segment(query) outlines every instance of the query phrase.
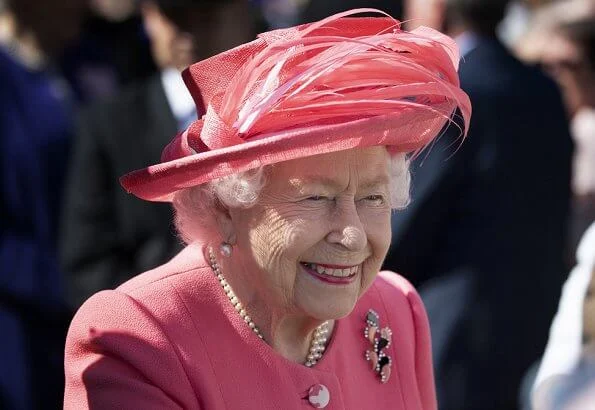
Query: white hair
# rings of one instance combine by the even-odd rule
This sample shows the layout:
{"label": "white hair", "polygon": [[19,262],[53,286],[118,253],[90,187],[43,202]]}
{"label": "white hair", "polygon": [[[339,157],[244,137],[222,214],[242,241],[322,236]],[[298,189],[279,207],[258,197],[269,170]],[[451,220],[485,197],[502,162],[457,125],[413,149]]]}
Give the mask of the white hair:
{"label": "white hair", "polygon": [[[173,204],[175,211],[175,225],[182,240],[187,243],[200,239],[213,243],[219,241],[214,210],[218,203],[228,208],[249,208],[257,203],[261,191],[266,183],[267,167],[261,167],[249,171],[237,173],[217,179],[205,184],[181,190],[174,195]],[[390,202],[391,208],[396,210],[405,208],[410,202],[410,178],[409,166],[410,160],[406,154],[399,153],[390,156],[389,167],[389,176]]]}

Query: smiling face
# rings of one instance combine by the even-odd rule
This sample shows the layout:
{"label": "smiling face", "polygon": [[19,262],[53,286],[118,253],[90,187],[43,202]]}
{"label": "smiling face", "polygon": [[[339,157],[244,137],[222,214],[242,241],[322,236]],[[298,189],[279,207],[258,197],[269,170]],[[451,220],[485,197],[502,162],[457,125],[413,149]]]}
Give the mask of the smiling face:
{"label": "smiling face", "polygon": [[230,227],[226,230],[234,243],[233,267],[235,277],[251,288],[252,298],[263,302],[268,308],[287,314],[295,314],[321,320],[340,318],[350,313],[358,299],[372,283],[379,270],[387,252],[390,240],[389,156],[384,146],[338,152],[279,163],[271,167],[267,176],[267,182],[260,195],[258,203],[249,209],[230,209]]}

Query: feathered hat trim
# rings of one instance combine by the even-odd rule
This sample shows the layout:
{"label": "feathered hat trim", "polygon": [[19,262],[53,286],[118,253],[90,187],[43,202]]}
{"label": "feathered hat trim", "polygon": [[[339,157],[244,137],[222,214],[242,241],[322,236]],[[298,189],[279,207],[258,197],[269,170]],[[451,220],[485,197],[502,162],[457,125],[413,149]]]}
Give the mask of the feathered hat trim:
{"label": "feathered hat trim", "polygon": [[[471,112],[470,99],[460,88],[457,72],[459,57],[458,48],[452,39],[432,29],[421,27],[409,32],[401,30],[399,22],[381,11],[373,9],[357,9],[335,15],[318,22],[260,34],[256,40],[192,65],[182,75],[202,116],[185,131],[177,136],[164,150],[161,163],[123,176],[121,182],[125,189],[144,199],[168,202],[177,190],[201,184],[230,174],[281,161],[358,147],[385,145],[391,152],[411,152],[420,150],[436,137],[458,106],[467,130]],[[351,17],[362,12],[376,12],[383,17]]]}

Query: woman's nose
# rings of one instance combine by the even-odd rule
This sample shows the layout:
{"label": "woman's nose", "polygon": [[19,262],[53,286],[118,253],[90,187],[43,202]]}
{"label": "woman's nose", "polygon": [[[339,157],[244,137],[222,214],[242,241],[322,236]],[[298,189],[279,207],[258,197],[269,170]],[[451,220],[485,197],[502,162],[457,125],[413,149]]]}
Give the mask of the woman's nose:
{"label": "woman's nose", "polygon": [[357,212],[355,204],[351,203],[350,206],[343,206],[336,210],[335,215],[333,215],[331,223],[331,231],[327,238],[329,242],[339,244],[348,249],[348,250],[357,251],[365,249],[367,242],[367,236],[362,222]]}

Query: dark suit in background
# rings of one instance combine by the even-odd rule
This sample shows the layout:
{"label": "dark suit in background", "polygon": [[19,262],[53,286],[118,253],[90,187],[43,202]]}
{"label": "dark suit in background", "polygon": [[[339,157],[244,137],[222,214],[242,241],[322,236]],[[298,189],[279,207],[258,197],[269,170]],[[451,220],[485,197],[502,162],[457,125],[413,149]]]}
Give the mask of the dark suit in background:
{"label": "dark suit in background", "polygon": [[[561,100],[556,87],[538,71],[523,65],[508,53],[495,38],[478,38],[476,46],[461,62],[460,75],[463,89],[469,94],[473,105],[473,112],[468,139],[461,144],[459,130],[452,127],[431,149],[430,153],[422,153],[412,165],[413,183],[412,205],[393,217],[393,241],[385,266],[406,276],[430,296],[426,301],[431,323],[449,323],[447,336],[432,327],[440,346],[434,346],[441,409],[506,410],[516,408],[517,392],[523,373],[542,353],[566,269],[563,258],[570,189],[571,154],[572,146]],[[456,318],[448,317],[448,310],[454,311]]]}
{"label": "dark suit in background", "polygon": [[196,106],[178,73],[193,62],[254,39],[253,11],[248,0],[162,0],[142,1],[141,16],[156,64],[161,70],[160,75],[133,87],[110,102],[90,110],[81,118],[79,134],[75,146],[74,158],[66,203],[61,248],[62,262],[68,275],[67,281],[71,306],[78,308],[83,301],[97,291],[115,287],[135,275],[164,263],[181,249],[181,242],[176,236],[170,204],[146,202],[127,194],[119,185],[119,177],[133,170],[159,163],[162,150],[178,132],[187,128],[197,117]]}
{"label": "dark suit in background", "polygon": [[78,307],[87,297],[101,289],[114,288],[132,276],[163,263],[179,250],[179,244],[172,225],[173,219],[170,205],[142,201],[126,193],[119,185],[118,178],[133,169],[141,168],[159,161],[162,149],[177,132],[177,123],[168,104],[159,75],[148,81],[134,86],[114,100],[95,107],[82,115],[75,147],[64,211],[65,215],[61,245],[62,263],[68,275],[67,281],[69,300],[73,307]]}

